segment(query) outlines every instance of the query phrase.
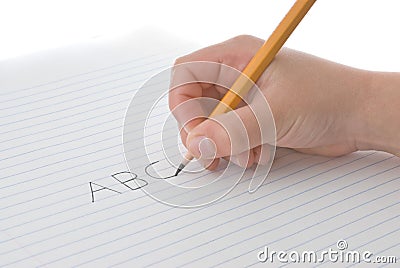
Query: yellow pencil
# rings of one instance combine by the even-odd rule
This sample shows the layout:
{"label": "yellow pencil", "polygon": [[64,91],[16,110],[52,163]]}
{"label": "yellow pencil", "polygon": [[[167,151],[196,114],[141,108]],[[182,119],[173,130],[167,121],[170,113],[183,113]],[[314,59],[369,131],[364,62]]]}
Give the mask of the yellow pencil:
{"label": "yellow pencil", "polygon": [[[253,85],[270,64],[283,45],[300,22],[315,2],[317,0],[297,0],[269,38],[257,52],[251,60],[238,78],[233,84],[230,89],[225,95],[210,115],[210,117],[228,112],[231,109],[235,109],[242,99],[240,96],[246,95]],[[179,174],[189,162],[193,159],[193,155],[187,154],[184,158],[176,171],[175,176]]]}

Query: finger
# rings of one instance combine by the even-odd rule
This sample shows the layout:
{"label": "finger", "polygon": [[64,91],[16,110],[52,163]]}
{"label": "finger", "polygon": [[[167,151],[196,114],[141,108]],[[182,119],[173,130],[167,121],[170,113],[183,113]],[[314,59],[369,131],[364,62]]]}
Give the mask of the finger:
{"label": "finger", "polygon": [[214,159],[198,159],[201,165],[207,169],[207,170],[211,170],[211,171],[216,169],[218,167],[220,159],[218,158]]}
{"label": "finger", "polygon": [[338,145],[331,145],[323,146],[312,148],[295,148],[293,149],[302,153],[311,154],[321,155],[331,157],[335,157],[344,155],[357,150],[355,149],[357,148],[352,148],[352,147],[346,144],[342,144]]}
{"label": "finger", "polygon": [[[205,120],[208,116],[207,112],[210,112],[218,102],[216,102],[224,96],[227,90],[227,89],[217,86],[213,86],[205,90],[203,90],[202,97],[206,98],[201,100],[194,97],[187,96],[187,103],[182,104],[172,110],[172,112],[177,120],[180,128],[182,128],[188,132],[200,123]],[[207,99],[214,99],[217,100],[213,102]],[[185,85],[189,89],[192,85]],[[199,85],[204,89],[207,86]],[[198,109],[197,112],[193,110]]]}
{"label": "finger", "polygon": [[243,168],[247,168],[252,166],[255,162],[255,156],[253,150],[249,150],[241,153],[237,155],[233,155],[230,157],[230,161]]}
{"label": "finger", "polygon": [[[170,109],[173,110],[182,103],[188,100],[206,95],[204,92],[213,84],[218,86],[215,87],[220,94],[225,94],[227,88],[231,86],[235,80],[241,73],[236,70],[242,70],[258,48],[262,43],[262,41],[250,36],[240,36],[219,44],[208,47],[177,59],[172,72],[170,88],[169,101]],[[197,105],[192,104],[193,108],[187,114],[187,109],[182,109],[179,111],[174,112],[175,118],[182,123],[187,121],[193,113],[198,115],[203,114]],[[192,128],[195,124],[188,124],[188,128]],[[197,83],[202,81],[207,81],[207,83]],[[213,62],[218,64],[205,63],[207,62]]]}
{"label": "finger", "polygon": [[191,62],[174,66],[169,93],[169,107],[175,117],[179,122],[190,130],[196,125],[197,121],[189,122],[196,118],[208,116],[212,111],[218,102],[213,102],[214,99],[220,99],[228,90],[228,89],[240,75],[239,71],[228,66],[209,62]]}
{"label": "finger", "polygon": [[270,163],[274,155],[274,150],[272,145],[266,144],[264,144],[253,148],[254,156],[254,161],[259,164],[262,165],[266,165]]}
{"label": "finger", "polygon": [[[219,163],[219,159],[217,158],[215,159],[198,159],[201,165],[207,169],[208,170],[214,170],[218,167]],[[188,133],[184,128],[180,128],[180,133],[181,139],[184,145],[186,146],[186,141]]]}
{"label": "finger", "polygon": [[250,106],[245,106],[225,114],[219,115],[214,118],[206,120],[194,128],[188,135],[186,143],[190,152],[197,158],[201,155],[206,158],[216,157],[218,158],[232,155],[236,155],[248,150],[260,144],[261,141],[260,128],[259,124]]}
{"label": "finger", "polygon": [[188,133],[182,126],[182,129],[181,127],[179,131],[181,139],[181,140],[185,147],[186,147],[186,142]]}

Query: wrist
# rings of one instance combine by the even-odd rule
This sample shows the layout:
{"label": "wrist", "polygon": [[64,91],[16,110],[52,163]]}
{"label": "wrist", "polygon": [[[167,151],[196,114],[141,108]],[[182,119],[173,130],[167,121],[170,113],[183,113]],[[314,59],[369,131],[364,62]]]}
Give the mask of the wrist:
{"label": "wrist", "polygon": [[396,73],[368,72],[363,73],[365,83],[364,88],[360,88],[357,93],[358,99],[356,103],[357,117],[357,121],[356,125],[358,129],[355,136],[356,145],[359,150],[374,150],[385,151],[400,156],[400,79],[400,74]]}

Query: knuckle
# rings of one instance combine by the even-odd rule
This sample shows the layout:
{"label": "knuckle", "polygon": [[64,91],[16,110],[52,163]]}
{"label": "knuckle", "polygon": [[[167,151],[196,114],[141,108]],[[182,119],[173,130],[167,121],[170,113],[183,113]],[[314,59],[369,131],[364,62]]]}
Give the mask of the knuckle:
{"label": "knuckle", "polygon": [[216,138],[221,137],[221,127],[218,123],[213,120],[208,120],[204,123],[203,127],[203,131],[207,134],[206,135],[211,138]]}
{"label": "knuckle", "polygon": [[185,56],[181,56],[181,57],[176,58],[174,62],[174,65],[178,65],[183,63],[186,62],[186,58]]}
{"label": "knuckle", "polygon": [[254,38],[253,36],[245,34],[241,34],[243,35],[239,35],[233,38],[232,40],[235,41],[242,42],[247,41]]}
{"label": "knuckle", "polygon": [[[175,105],[170,101],[168,101],[168,106],[170,111],[173,111],[175,107]],[[170,92],[169,94],[171,94]]]}

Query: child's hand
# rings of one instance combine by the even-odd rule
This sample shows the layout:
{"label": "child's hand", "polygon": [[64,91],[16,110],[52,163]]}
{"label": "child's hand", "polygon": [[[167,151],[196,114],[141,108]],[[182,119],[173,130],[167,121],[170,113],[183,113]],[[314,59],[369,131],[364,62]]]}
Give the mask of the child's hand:
{"label": "child's hand", "polygon": [[[358,150],[358,139],[362,139],[364,130],[365,95],[371,83],[371,72],[363,71],[338,64],[300,52],[288,49],[282,49],[271,64],[256,83],[259,87],[268,101],[274,117],[276,126],[276,146],[292,148],[301,152],[331,156],[338,156]],[[203,153],[202,158],[216,158],[208,168],[213,170],[218,164],[218,159],[223,157],[228,158],[241,166],[248,167],[257,162],[264,162],[259,158],[261,145],[259,125],[247,106],[235,110],[244,123],[249,137],[251,149],[244,152],[231,148],[229,138],[223,127],[211,120],[201,121],[194,121],[185,129],[181,131],[182,141],[195,158],[200,157],[200,149]],[[240,36],[227,41],[198,51],[178,59],[175,64],[196,61],[209,61],[222,63],[240,70],[244,68],[256,52],[263,45],[263,40],[249,36]],[[198,89],[194,84],[188,84],[170,92],[169,100],[171,110],[181,103],[189,99],[205,96],[221,99],[223,94],[209,87]],[[229,124],[229,114],[225,114],[218,117],[222,125]],[[235,156],[230,155],[231,149]]]}

